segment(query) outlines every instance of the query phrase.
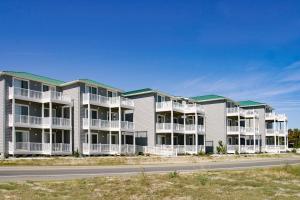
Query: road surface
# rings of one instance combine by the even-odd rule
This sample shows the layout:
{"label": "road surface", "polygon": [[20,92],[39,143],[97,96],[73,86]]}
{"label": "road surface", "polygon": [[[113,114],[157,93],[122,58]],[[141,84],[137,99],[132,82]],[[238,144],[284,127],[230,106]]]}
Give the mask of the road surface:
{"label": "road surface", "polygon": [[149,173],[165,173],[173,171],[181,172],[190,172],[210,170],[235,170],[248,169],[260,167],[265,167],[282,166],[288,164],[292,165],[296,164],[300,164],[300,159],[298,158],[296,159],[286,158],[284,159],[270,159],[258,160],[238,161],[208,162],[188,164],[176,164],[134,165],[112,166],[66,166],[62,167],[54,166],[14,167],[0,167],[0,181],[3,182],[12,181],[35,180],[58,180],[82,178],[101,176],[107,176],[134,175],[138,174],[142,172]]}

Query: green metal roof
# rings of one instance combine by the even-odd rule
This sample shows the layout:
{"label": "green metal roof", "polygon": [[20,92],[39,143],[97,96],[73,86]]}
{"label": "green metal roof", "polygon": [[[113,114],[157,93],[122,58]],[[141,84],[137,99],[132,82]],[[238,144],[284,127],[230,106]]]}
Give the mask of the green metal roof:
{"label": "green metal roof", "polygon": [[123,93],[123,96],[132,96],[142,94],[154,92],[157,92],[150,88],[144,88],[142,89],[134,90]]}
{"label": "green metal roof", "polygon": [[123,92],[122,90],[111,86],[107,85],[103,83],[98,82],[90,79],[77,79],[79,80],[75,80],[73,81],[67,82],[61,85],[62,86],[70,85],[75,83],[80,82],[86,84],[93,85],[93,86],[106,88],[116,91]]}
{"label": "green metal roof", "polygon": [[238,102],[241,108],[242,107],[249,107],[260,106],[264,106],[267,104],[263,103],[262,103],[254,101],[248,100],[244,100],[246,101],[240,101]]}
{"label": "green metal roof", "polygon": [[33,74],[26,72],[7,71],[6,71],[4,71],[0,74],[13,76],[19,78],[27,79],[35,81],[42,82],[46,84],[58,86],[64,83],[64,81],[62,81],[55,79],[50,78],[43,76]]}
{"label": "green metal roof", "polygon": [[227,99],[227,98],[222,96],[216,95],[202,95],[204,96],[200,96],[190,97],[190,98],[197,101],[211,101],[216,100]]}

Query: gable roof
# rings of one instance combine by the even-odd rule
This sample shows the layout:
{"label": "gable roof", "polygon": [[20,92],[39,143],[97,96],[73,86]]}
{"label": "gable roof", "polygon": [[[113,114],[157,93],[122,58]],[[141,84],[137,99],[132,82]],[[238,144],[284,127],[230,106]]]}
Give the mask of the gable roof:
{"label": "gable roof", "polygon": [[132,96],[137,95],[150,93],[154,93],[155,91],[153,89],[149,88],[145,88],[141,89],[135,90],[125,92],[124,91],[123,96]]}
{"label": "gable roof", "polygon": [[244,101],[240,101],[238,102],[241,108],[242,107],[250,107],[263,106],[267,106],[267,104],[263,103],[250,100],[246,100]]}
{"label": "gable roof", "polygon": [[79,79],[77,80],[72,81],[68,82],[67,82],[61,85],[61,86],[65,86],[80,82],[81,83],[82,83],[95,86],[98,87],[108,88],[109,89],[120,92],[123,92],[123,90],[107,85],[103,83],[98,82],[94,80],[88,79]]}
{"label": "gable roof", "polygon": [[228,98],[221,96],[212,94],[210,95],[206,95],[191,97],[190,98],[199,102],[204,101],[210,101],[219,100],[226,99]]}
{"label": "gable roof", "polygon": [[142,89],[135,90],[124,92],[122,95],[125,97],[134,96],[144,94],[154,93],[158,93],[158,94],[174,98],[178,98],[173,95],[168,94],[164,92],[154,89],[148,88],[144,88]]}
{"label": "gable roof", "polygon": [[2,75],[6,75],[13,76],[19,78],[27,79],[40,82],[51,85],[58,86],[64,83],[64,81],[59,81],[61,80],[54,79],[47,77],[33,74],[26,72],[7,71],[6,71],[4,71],[0,73]]}

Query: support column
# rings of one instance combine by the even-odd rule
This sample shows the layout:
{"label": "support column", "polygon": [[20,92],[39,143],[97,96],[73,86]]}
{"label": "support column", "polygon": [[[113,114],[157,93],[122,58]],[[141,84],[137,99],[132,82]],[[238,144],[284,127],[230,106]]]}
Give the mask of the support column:
{"label": "support column", "polygon": [[135,139],[136,135],[135,134],[137,133],[133,132],[133,140],[134,152],[135,155],[136,151],[136,143]]}
{"label": "support column", "polygon": [[[256,153],[256,120],[255,113],[254,115],[254,119],[253,117],[254,123],[254,153]],[[252,112],[254,113],[256,112]]]}
{"label": "support column", "polygon": [[286,121],[286,135],[285,133],[286,141],[286,149],[288,149],[288,121]]}
{"label": "support column", "polygon": [[111,107],[109,107],[109,116],[108,121],[109,119],[109,148],[111,154],[111,142],[112,138],[111,131]]}
{"label": "support column", "polygon": [[240,129],[241,131],[240,124],[240,107],[238,107],[238,152],[240,155],[241,151],[241,147],[240,142],[241,138],[241,134]]}
{"label": "support column", "polygon": [[173,100],[171,100],[171,146],[173,150],[174,148],[174,119],[173,116],[174,118],[173,114],[174,116],[173,109]]}
{"label": "support column", "polygon": [[12,141],[13,149],[12,147],[13,151],[13,155],[15,151],[16,141],[15,125],[15,98],[13,98],[12,101],[12,120],[13,124],[12,129]]}
{"label": "support column", "polygon": [[72,154],[73,150],[73,142],[72,129],[73,131],[72,123],[73,119],[72,121],[72,106],[70,106],[69,109],[69,114],[70,122],[70,126],[71,128],[69,132],[70,144],[70,151]]}
{"label": "support column", "polygon": [[[43,148],[45,141],[44,128],[42,128],[42,150],[45,150]],[[42,124],[44,124],[44,121],[43,123],[44,120],[44,116],[45,118],[44,113],[44,103],[42,103]]]}
{"label": "support column", "polygon": [[52,113],[53,115],[52,110],[52,102],[50,102],[49,105],[49,113],[50,127],[49,131],[50,137],[50,155],[52,155],[53,146],[52,143],[53,145],[52,136]]}
{"label": "support column", "polygon": [[[195,133],[195,138],[196,142],[195,140],[196,149],[195,147],[196,153],[197,155],[198,151],[198,115],[197,110],[196,108],[195,116],[195,127],[196,133],[195,131],[196,135]],[[196,105],[194,106],[196,107]]]}
{"label": "support column", "polygon": [[[122,121],[121,116],[121,107],[119,103],[119,153],[121,154],[122,153],[121,150],[122,141],[121,134],[122,133],[121,130],[121,119]],[[121,104],[121,97],[119,97],[119,101]]]}
{"label": "support column", "polygon": [[88,103],[88,153],[90,156],[91,144],[91,126],[90,128],[91,124],[91,112],[90,103]]}
{"label": "support column", "polygon": [[184,112],[184,151],[186,154],[186,115]]}

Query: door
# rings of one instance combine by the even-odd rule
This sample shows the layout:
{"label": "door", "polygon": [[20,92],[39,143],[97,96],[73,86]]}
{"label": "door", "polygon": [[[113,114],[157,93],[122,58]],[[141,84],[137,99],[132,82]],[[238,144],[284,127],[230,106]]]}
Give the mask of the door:
{"label": "door", "polygon": [[93,134],[91,135],[92,139],[92,144],[97,144],[98,142],[98,134]]}
{"label": "door", "polygon": [[161,145],[165,145],[166,143],[166,137],[163,135],[158,135],[158,144]]}
{"label": "door", "polygon": [[112,135],[111,137],[112,141],[111,142],[112,144],[116,144],[117,142],[116,135]]}
{"label": "door", "polygon": [[157,115],[157,122],[160,123],[165,123],[165,116],[163,115]]}
{"label": "door", "polygon": [[189,136],[188,139],[188,145],[193,145],[194,141],[194,140],[193,136]]}
{"label": "door", "polygon": [[178,145],[178,136],[174,136],[174,142],[173,140],[174,144],[174,145]]}
{"label": "door", "polygon": [[29,121],[29,106],[26,105],[16,104],[15,109],[15,122],[20,123],[28,123]]}

